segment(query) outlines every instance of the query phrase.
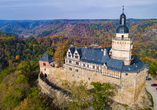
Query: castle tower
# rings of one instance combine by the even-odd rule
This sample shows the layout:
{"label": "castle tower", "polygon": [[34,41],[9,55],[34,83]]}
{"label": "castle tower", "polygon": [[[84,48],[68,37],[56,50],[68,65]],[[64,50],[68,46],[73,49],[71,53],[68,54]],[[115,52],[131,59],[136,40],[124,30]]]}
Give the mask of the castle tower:
{"label": "castle tower", "polygon": [[130,65],[131,59],[132,48],[133,48],[132,40],[129,36],[129,30],[127,26],[126,25],[126,15],[124,13],[124,8],[123,6],[123,11],[121,15],[120,16],[120,24],[116,30],[116,38],[115,36],[112,40],[112,53],[111,58],[116,59],[122,60],[124,61],[124,65]]}

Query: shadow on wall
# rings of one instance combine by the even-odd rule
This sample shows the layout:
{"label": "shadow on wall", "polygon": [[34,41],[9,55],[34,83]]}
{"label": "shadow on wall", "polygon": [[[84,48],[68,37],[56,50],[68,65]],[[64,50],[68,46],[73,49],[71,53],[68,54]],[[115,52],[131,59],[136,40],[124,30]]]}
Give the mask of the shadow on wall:
{"label": "shadow on wall", "polygon": [[71,93],[65,90],[64,90],[58,86],[57,86],[53,83],[48,80],[47,78],[47,74],[43,74],[41,71],[40,76],[40,77],[46,84],[54,89],[55,89],[62,92],[64,94],[70,97],[70,95]]}

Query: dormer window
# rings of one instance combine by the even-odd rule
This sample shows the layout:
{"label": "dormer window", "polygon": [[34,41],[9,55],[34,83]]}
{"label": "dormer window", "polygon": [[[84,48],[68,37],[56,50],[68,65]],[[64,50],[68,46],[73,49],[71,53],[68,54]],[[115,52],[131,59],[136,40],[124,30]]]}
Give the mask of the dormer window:
{"label": "dormer window", "polygon": [[74,54],[77,56],[77,53]]}
{"label": "dormer window", "polygon": [[75,56],[76,59],[78,59],[78,56]]}
{"label": "dormer window", "polygon": [[68,53],[68,57],[71,57],[71,55],[69,51]]}

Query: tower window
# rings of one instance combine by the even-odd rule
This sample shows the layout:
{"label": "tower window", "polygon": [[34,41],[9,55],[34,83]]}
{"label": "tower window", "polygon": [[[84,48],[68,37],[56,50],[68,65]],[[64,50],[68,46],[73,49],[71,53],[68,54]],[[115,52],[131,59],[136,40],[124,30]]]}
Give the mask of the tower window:
{"label": "tower window", "polygon": [[122,35],[122,41],[124,39],[124,35]]}
{"label": "tower window", "polygon": [[46,66],[46,63],[43,63],[43,66]]}
{"label": "tower window", "polygon": [[122,18],[122,25],[124,25],[124,18]]}

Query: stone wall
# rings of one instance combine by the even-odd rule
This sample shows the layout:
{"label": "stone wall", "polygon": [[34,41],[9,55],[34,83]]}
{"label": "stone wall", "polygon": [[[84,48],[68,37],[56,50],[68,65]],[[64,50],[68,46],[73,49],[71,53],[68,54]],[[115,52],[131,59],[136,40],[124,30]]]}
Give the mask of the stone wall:
{"label": "stone wall", "polygon": [[[102,75],[102,73],[97,71],[93,71],[85,69],[75,66],[65,65],[65,67],[64,68],[60,68],[50,67],[50,73],[49,75],[53,78],[58,79],[71,81],[75,81],[77,82],[83,80],[89,84],[93,81],[93,82],[108,83],[112,85],[114,85],[115,89],[114,93],[113,93],[111,98],[118,102],[126,104],[131,105],[138,101],[138,98],[143,94],[145,81],[146,73],[146,69],[142,71],[139,73],[122,73],[120,74],[121,78],[116,78],[108,76]],[[93,87],[89,85],[89,88],[91,88]],[[111,72],[112,74],[112,71]]]}
{"label": "stone wall", "polygon": [[65,92],[61,90],[55,89],[50,86],[44,81],[44,77],[41,77],[44,75],[40,74],[38,76],[38,84],[42,90],[41,91],[41,92],[46,94],[50,97],[55,100],[55,104],[58,104],[55,106],[63,106],[63,104],[64,104],[69,100],[70,100],[69,96],[65,94]]}
{"label": "stone wall", "polygon": [[[115,89],[116,92],[112,94],[112,98],[116,101],[118,102],[119,100],[119,93],[118,95],[119,91],[120,87],[119,88],[120,84],[120,79],[107,76],[103,75],[102,74],[102,73],[94,71],[91,71],[86,69],[82,69],[78,67],[74,67],[67,65],[66,64],[65,68],[59,68],[51,67],[50,70],[50,77],[58,79],[70,81],[74,81],[78,82],[82,80],[85,80],[83,81],[88,82],[89,86],[88,87],[89,89],[93,87],[89,84],[92,82],[108,83],[114,85]],[[69,68],[72,68],[72,70],[69,70]],[[77,69],[77,71],[74,70]]]}
{"label": "stone wall", "polygon": [[130,104],[134,103],[134,93],[135,89],[134,84],[135,86],[134,82],[135,84],[134,79],[136,78],[134,78],[136,75],[136,73],[122,73],[121,84],[120,98],[120,102],[123,103],[130,105]]}
{"label": "stone wall", "polygon": [[144,88],[146,77],[146,73],[147,69],[142,70],[144,71],[140,71],[140,73],[137,73],[135,80],[136,84],[135,82],[135,92],[134,101],[137,102],[140,96],[142,96],[144,93]]}

